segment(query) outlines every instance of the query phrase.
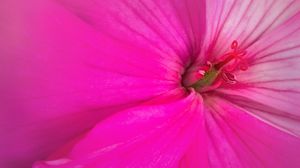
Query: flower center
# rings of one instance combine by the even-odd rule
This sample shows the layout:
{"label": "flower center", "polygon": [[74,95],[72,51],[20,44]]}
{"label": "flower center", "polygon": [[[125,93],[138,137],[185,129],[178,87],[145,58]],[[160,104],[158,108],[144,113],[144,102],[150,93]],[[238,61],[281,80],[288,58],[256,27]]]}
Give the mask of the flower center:
{"label": "flower center", "polygon": [[231,51],[227,53],[220,57],[212,63],[208,62],[204,65],[199,67],[195,73],[193,74],[197,80],[190,85],[188,85],[188,87],[192,87],[201,92],[204,92],[215,89],[221,86],[223,83],[234,84],[237,82],[235,77],[233,73],[231,73],[238,69],[239,69],[244,71],[248,69],[248,66],[246,62],[243,58],[246,54],[246,50],[241,50],[238,45],[238,43],[236,40],[232,42],[231,47]]}

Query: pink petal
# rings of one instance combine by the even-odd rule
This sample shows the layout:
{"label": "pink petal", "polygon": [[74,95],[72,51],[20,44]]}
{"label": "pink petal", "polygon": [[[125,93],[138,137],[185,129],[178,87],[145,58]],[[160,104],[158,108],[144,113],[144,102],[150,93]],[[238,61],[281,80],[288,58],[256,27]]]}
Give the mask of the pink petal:
{"label": "pink petal", "polygon": [[[68,154],[60,158],[54,160],[35,163],[35,168],[50,167],[74,167],[79,166],[92,168],[93,167],[178,167],[179,162],[182,157],[190,145],[197,133],[200,122],[200,116],[202,112],[202,99],[194,91],[190,95],[182,99],[162,104],[156,100],[148,102],[138,107],[121,112],[109,118],[98,124],[89,132],[70,150]],[[168,95],[167,97],[159,98],[164,100],[173,95]]]}
{"label": "pink petal", "polygon": [[281,168],[286,167],[295,168],[300,166],[299,153],[300,139],[296,137],[281,131],[267,124],[252,116],[251,112],[244,109],[233,104],[228,101],[218,97],[211,97],[205,101],[207,104],[208,109],[206,112],[206,121],[207,135],[202,135],[207,137],[208,146],[206,147],[210,167],[220,167],[224,168],[235,167],[251,168],[256,167],[264,167]]}
{"label": "pink petal", "polygon": [[137,46],[146,49],[150,48],[154,51],[161,54],[166,62],[163,62],[169,66],[169,60],[178,59],[178,63],[187,65],[191,58],[199,53],[204,31],[205,13],[204,0],[148,0],[133,0],[129,1],[123,0],[112,0],[108,1],[96,0],[63,0],[59,2],[66,8],[74,13],[86,23],[90,25],[99,31],[104,32],[116,39],[120,40],[133,46]]}
{"label": "pink petal", "polygon": [[[181,73],[193,53],[189,47],[190,42],[199,42],[201,31],[198,27],[202,19],[192,18],[191,22],[198,23],[192,26],[198,32],[194,37],[190,31],[190,22],[186,23],[186,12],[201,12],[187,0],[187,7],[194,7],[191,11],[187,9],[183,10],[178,8],[185,8],[181,2],[169,2],[138,2],[139,7],[129,4],[118,5],[122,1],[98,1],[102,6],[91,4],[93,1],[72,1],[72,4],[84,7],[76,10],[66,2],[35,0],[21,2],[17,0],[5,0],[0,2],[0,68],[0,93],[0,121],[1,125],[0,134],[1,138],[0,147],[0,167],[22,167],[31,164],[33,160],[44,157],[50,152],[76,135],[81,133],[109,114],[133,106],[178,87],[180,83]],[[160,14],[155,17],[151,11],[155,11]],[[144,36],[151,39],[145,41]],[[157,17],[159,17],[162,23],[158,22]],[[122,12],[116,11],[122,8]],[[138,15],[134,12],[143,13]]]}
{"label": "pink petal", "polygon": [[207,154],[208,150],[212,150],[208,148],[208,142],[209,140],[206,135],[208,133],[205,125],[206,125],[204,109],[202,113],[197,114],[200,116],[199,125],[200,125],[195,136],[192,140],[192,142],[182,158],[181,157],[180,163],[178,167],[183,168],[197,168],[199,167],[204,168],[208,168],[209,166],[209,157]]}

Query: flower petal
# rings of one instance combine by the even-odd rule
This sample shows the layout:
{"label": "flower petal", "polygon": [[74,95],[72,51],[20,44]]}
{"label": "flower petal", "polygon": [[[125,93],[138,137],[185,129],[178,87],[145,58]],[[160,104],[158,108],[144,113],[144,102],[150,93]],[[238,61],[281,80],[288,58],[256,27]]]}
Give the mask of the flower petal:
{"label": "flower petal", "polygon": [[294,0],[279,1],[269,0],[254,1],[252,0],[239,0],[235,1],[223,0],[212,0],[207,2],[207,22],[206,26],[207,32],[205,36],[204,48],[203,48],[205,56],[209,59],[213,59],[216,57],[220,57],[228,51],[231,44],[234,40],[237,40],[240,47],[247,50],[247,49],[276,28],[284,23],[296,14],[300,8],[300,1]]}
{"label": "flower petal", "polygon": [[248,111],[233,104],[225,99],[217,97],[211,97],[205,100],[208,109],[206,112],[206,120],[208,139],[209,144],[208,149],[209,162],[211,167],[220,167],[224,168],[235,167],[243,167],[247,168],[258,167],[272,167],[277,168],[288,167],[295,168],[300,166],[300,162],[298,157],[300,153],[299,149],[300,145],[300,139],[296,137],[281,131],[263,122],[255,117]]}
{"label": "flower petal", "polygon": [[300,11],[298,13],[273,29],[262,37],[248,49],[248,58],[252,61],[248,70],[237,74],[237,78],[240,84],[226,89],[226,88],[219,90],[223,93],[225,93],[238,104],[266,122],[278,128],[300,137],[300,115],[299,110],[300,106],[298,102],[300,98],[300,80],[299,76],[300,66],[300,40],[300,25],[299,21],[300,17]]}
{"label": "flower petal", "polygon": [[[0,79],[0,112],[0,134],[1,138],[0,147],[0,167],[22,167],[30,164],[33,160],[43,157],[74,136],[93,126],[97,122],[112,113],[135,105],[171,90],[180,86],[180,76],[183,70],[183,63],[177,54],[165,51],[165,53],[159,52],[147,45],[141,45],[141,40],[137,40],[139,37],[124,27],[122,29],[130,34],[127,35],[111,28],[114,22],[108,18],[108,12],[99,22],[103,21],[111,22],[107,27],[103,25],[103,31],[85,21],[82,17],[79,17],[56,1],[40,0],[21,1],[15,0],[5,0],[0,2]],[[165,21],[168,25],[167,30],[181,35],[178,43],[172,42],[172,45],[177,44],[177,50],[185,54],[188,49],[184,48],[187,42],[188,36],[185,30],[189,30],[175,18],[176,11],[171,9],[170,3],[164,3],[162,7],[170,9],[165,15],[165,19],[175,19],[176,26],[172,30],[169,22]],[[101,6],[102,12],[112,7],[112,2],[99,2],[106,6]],[[125,3],[122,7],[125,14],[134,11],[125,8]],[[142,12],[151,15],[146,8],[141,8]],[[131,23],[136,26],[138,24],[136,20]],[[147,23],[155,22],[153,18]],[[159,9],[152,3],[153,8]],[[172,17],[166,17],[172,13]],[[165,42],[161,47],[168,44]],[[94,17],[83,17],[87,19]],[[122,20],[129,23],[129,20]]]}
{"label": "flower petal", "polygon": [[120,40],[133,46],[137,46],[143,48],[150,48],[159,53],[166,59],[177,59],[179,63],[187,65],[192,56],[196,56],[199,51],[203,36],[205,20],[205,5],[203,0],[151,0],[112,0],[108,1],[96,0],[61,0],[60,3],[80,18],[86,23],[90,25],[97,30],[108,34],[118,40]]}
{"label": "flower petal", "polygon": [[133,108],[119,113],[100,123],[83,137],[63,158],[57,158],[53,161],[38,162],[34,166],[39,168],[46,167],[74,167],[78,166],[87,167],[161,167],[176,167],[195,136],[199,127],[200,115],[202,112],[202,99],[193,91],[188,97],[163,104],[156,100],[156,103],[148,102],[139,107]]}

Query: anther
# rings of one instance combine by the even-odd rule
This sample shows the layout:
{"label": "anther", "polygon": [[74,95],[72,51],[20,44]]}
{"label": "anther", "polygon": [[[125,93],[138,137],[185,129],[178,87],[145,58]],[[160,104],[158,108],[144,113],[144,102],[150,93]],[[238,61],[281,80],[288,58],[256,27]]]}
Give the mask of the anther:
{"label": "anther", "polygon": [[235,40],[234,40],[231,45],[231,49],[236,50],[238,47],[238,42]]}
{"label": "anther", "polygon": [[223,80],[227,83],[231,84],[235,84],[237,82],[236,77],[232,74],[228,72],[223,72],[222,75]]}
{"label": "anther", "polygon": [[[243,56],[246,55],[246,51],[244,50],[240,50],[238,47],[238,42],[235,40],[234,40],[231,45],[231,49],[234,50],[222,56],[223,58],[224,59],[213,66],[218,70],[220,70],[225,67],[224,66],[229,64],[230,62],[234,61],[232,65],[228,67],[228,71],[230,68],[230,71],[234,70],[241,61]],[[247,68],[244,66],[239,68],[242,70]]]}
{"label": "anther", "polygon": [[199,74],[204,76],[206,72],[205,70],[198,70],[198,72]]}

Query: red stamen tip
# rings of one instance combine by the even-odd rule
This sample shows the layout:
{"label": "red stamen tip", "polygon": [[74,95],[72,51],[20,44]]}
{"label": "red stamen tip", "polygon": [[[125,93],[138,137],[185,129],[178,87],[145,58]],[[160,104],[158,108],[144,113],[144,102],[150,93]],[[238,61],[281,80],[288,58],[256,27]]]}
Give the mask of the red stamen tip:
{"label": "red stamen tip", "polygon": [[231,49],[236,50],[238,47],[238,42],[235,40],[234,40],[231,45]]}

